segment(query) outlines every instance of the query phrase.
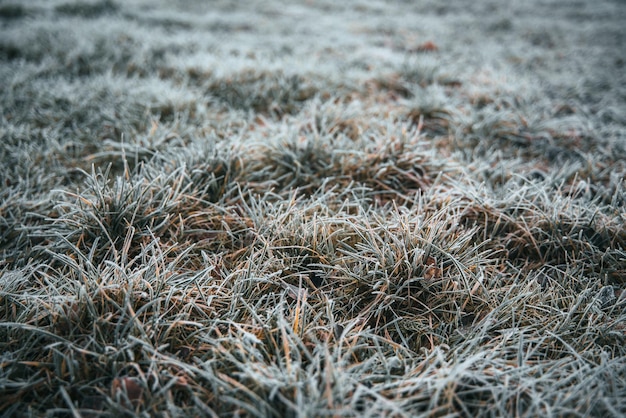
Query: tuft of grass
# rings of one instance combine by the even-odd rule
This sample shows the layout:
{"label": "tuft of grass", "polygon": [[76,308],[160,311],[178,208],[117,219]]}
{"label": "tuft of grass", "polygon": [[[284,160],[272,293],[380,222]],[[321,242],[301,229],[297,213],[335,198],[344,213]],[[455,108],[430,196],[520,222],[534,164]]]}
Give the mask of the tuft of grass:
{"label": "tuft of grass", "polygon": [[232,108],[262,114],[279,115],[296,113],[300,108],[302,103],[313,97],[317,92],[315,86],[305,77],[298,75],[288,75],[277,72],[266,74],[251,70],[245,70],[238,74],[233,74],[225,78],[219,78],[210,81],[207,87],[207,94]]}
{"label": "tuft of grass", "polygon": [[115,13],[118,9],[117,4],[111,0],[103,0],[94,2],[79,1],[69,2],[61,4],[55,7],[55,11],[61,14],[85,18],[96,18],[101,16],[104,14]]}

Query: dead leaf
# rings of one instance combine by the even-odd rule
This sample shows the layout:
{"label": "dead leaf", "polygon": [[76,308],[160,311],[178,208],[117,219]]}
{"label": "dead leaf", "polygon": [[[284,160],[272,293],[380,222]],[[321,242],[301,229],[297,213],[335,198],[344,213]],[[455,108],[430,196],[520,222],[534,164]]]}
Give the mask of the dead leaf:
{"label": "dead leaf", "polygon": [[412,49],[412,52],[417,52],[421,53],[428,52],[435,52],[439,50],[438,46],[433,42],[431,41],[427,41],[423,43]]}
{"label": "dead leaf", "polygon": [[424,264],[427,266],[424,272],[424,278],[427,280],[432,280],[441,278],[443,275],[443,270],[437,266],[437,262],[435,258],[431,256],[429,256]]}
{"label": "dead leaf", "polygon": [[126,397],[131,403],[134,408],[140,403],[143,396],[143,388],[140,383],[136,378],[128,377],[122,377],[120,378],[116,378],[113,380],[111,388],[112,396],[115,400],[120,392],[125,393]]}

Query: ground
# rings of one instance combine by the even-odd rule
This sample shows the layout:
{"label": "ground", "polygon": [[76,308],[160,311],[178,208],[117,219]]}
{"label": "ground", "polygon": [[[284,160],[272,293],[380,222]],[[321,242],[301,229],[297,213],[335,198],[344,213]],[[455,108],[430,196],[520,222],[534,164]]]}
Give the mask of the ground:
{"label": "ground", "polygon": [[626,165],[626,8],[621,1],[532,0],[510,4],[499,1],[226,1],[0,0],[0,412],[5,416],[564,416],[622,416],[626,414],[626,199],[624,188]]}

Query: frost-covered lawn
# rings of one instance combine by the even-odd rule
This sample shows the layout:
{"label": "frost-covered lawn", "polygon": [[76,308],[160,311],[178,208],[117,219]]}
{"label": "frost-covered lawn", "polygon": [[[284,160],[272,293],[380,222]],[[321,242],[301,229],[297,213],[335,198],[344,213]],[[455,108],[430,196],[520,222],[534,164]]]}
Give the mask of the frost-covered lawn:
{"label": "frost-covered lawn", "polygon": [[4,416],[110,416],[405,417],[422,416],[623,416],[626,412],[626,51],[626,6],[618,0],[440,1],[296,1],[0,0],[0,413]]}

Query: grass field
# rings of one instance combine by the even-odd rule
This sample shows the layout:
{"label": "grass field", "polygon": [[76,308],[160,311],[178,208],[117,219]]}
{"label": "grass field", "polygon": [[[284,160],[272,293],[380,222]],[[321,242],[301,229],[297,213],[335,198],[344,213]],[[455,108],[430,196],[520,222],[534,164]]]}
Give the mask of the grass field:
{"label": "grass field", "polygon": [[626,416],[626,49],[626,4],[619,0],[440,1],[296,1],[0,0],[0,412],[2,416],[414,417],[543,416]]}

